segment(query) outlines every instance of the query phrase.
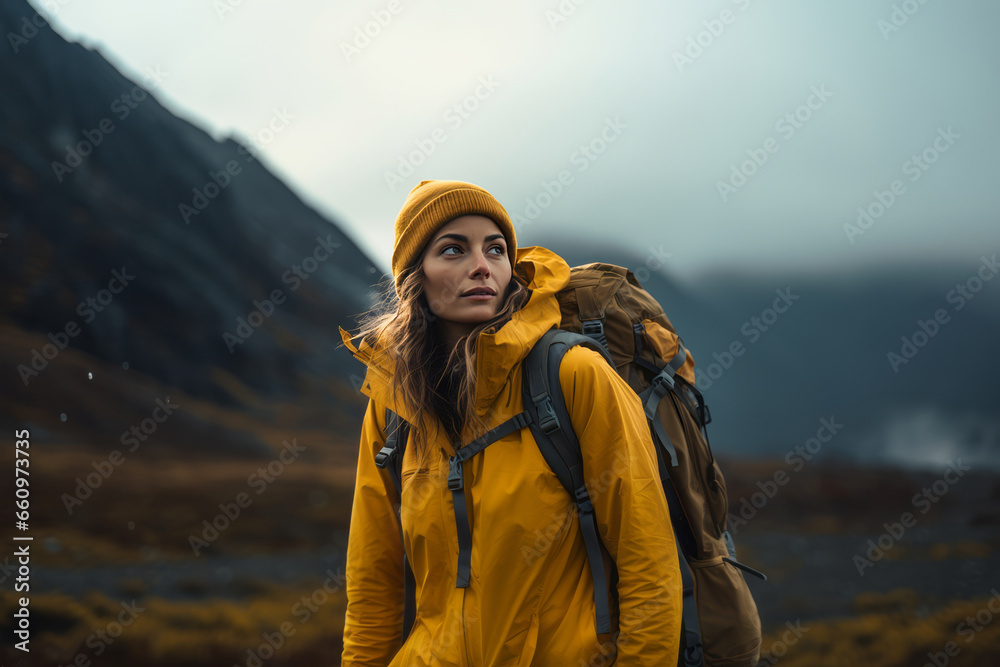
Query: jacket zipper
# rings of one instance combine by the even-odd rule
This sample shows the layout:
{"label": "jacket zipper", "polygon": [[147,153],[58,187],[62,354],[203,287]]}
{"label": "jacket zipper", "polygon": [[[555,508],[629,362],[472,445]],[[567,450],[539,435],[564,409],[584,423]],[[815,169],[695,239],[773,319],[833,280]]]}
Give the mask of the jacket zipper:
{"label": "jacket zipper", "polygon": [[469,653],[469,649],[467,640],[465,608],[466,596],[466,590],[463,590],[462,609],[462,639],[467,667],[471,667],[472,661]]}

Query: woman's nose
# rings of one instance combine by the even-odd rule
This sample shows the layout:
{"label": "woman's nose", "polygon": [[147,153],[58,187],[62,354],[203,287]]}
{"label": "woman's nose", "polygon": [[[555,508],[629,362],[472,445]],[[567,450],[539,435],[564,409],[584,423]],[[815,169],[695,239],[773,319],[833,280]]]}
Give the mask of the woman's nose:
{"label": "woman's nose", "polygon": [[474,254],[474,260],[473,264],[472,275],[478,275],[489,276],[489,264],[485,253],[478,251]]}

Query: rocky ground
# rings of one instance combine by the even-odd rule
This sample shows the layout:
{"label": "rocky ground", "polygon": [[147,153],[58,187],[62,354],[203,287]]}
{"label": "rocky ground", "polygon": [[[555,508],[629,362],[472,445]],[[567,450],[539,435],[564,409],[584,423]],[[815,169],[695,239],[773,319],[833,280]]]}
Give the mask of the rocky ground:
{"label": "rocky ground", "polygon": [[[829,665],[850,664],[860,654],[823,661],[816,655],[833,655],[829,646],[861,651],[868,641],[857,637],[880,623],[908,629],[893,641],[902,653],[865,658],[870,665],[913,665],[927,649],[957,638],[956,604],[968,604],[975,613],[1000,587],[1000,473],[976,470],[946,475],[946,470],[918,472],[887,468],[861,468],[834,461],[806,467],[780,484],[768,484],[783,462],[723,461],[730,501],[730,523],[741,561],[769,575],[767,583],[748,577],[765,629],[765,649],[773,645],[788,623],[815,630],[782,660],[787,664]],[[341,466],[314,464],[290,471],[261,494],[209,549],[195,557],[188,542],[203,518],[218,513],[218,502],[246,489],[246,472],[241,465],[200,463],[201,477],[184,474],[180,464],[157,463],[155,476],[139,469],[138,460],[128,476],[121,476],[68,515],[57,494],[52,494],[36,532],[37,555],[32,568],[32,595],[44,607],[47,599],[58,612],[39,612],[34,629],[43,642],[46,630],[53,633],[49,650],[55,664],[84,643],[104,607],[132,598],[158,605],[170,632],[195,632],[176,625],[181,609],[221,608],[207,637],[190,636],[177,642],[229,642],[219,653],[227,655],[255,639],[251,627],[276,627],[302,595],[317,591],[324,578],[341,574],[350,502],[350,479]],[[314,640],[271,664],[294,664],[306,655],[337,655],[328,626]],[[36,481],[52,489],[72,488],[72,478],[60,480],[54,467]],[[342,623],[342,598],[326,608],[327,626]],[[988,643],[980,640],[964,657],[991,655]],[[132,660],[147,649],[122,641]],[[809,642],[827,636],[830,646]]]}

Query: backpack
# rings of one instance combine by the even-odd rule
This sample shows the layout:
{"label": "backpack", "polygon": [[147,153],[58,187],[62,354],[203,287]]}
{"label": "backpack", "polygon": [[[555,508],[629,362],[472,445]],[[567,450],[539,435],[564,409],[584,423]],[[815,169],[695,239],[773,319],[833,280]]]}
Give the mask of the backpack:
{"label": "backpack", "polygon": [[[726,527],[728,504],[724,478],[709,446],[706,427],[712,418],[700,392],[695,388],[694,363],[659,303],[643,289],[629,269],[600,262],[571,268],[570,283],[556,295],[562,312],[560,326],[545,333],[523,361],[523,411],[461,448],[449,462],[449,487],[452,491],[460,547],[457,586],[468,586],[471,540],[461,472],[462,463],[517,428],[529,427],[547,463],[575,501],[593,580],[598,634],[610,632],[610,591],[615,592],[616,572],[605,572],[600,536],[583,476],[582,456],[561,391],[558,372],[563,355],[574,345],[584,345],[599,352],[640,397],[649,423],[674,531],[683,586],[682,646],[679,663],[685,667],[752,667],[760,656],[761,630],[757,608],[742,573],[746,572],[767,580],[763,574],[737,561],[734,544]],[[386,443],[376,458],[377,466],[390,470],[397,492],[401,492],[401,462],[409,425],[386,408]],[[415,582],[404,552],[404,640],[415,618]]]}

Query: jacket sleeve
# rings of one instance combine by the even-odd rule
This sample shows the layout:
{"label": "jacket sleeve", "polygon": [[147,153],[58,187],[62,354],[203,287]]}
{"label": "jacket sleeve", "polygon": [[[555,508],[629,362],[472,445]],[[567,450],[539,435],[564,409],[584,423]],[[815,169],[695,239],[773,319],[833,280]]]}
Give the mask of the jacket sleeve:
{"label": "jacket sleeve", "polygon": [[659,477],[654,446],[640,398],[596,351],[577,345],[567,352],[560,367],[560,382],[583,455],[584,478],[593,503],[600,536],[618,570],[619,624],[617,665],[624,667],[675,665],[678,657],[682,614],[682,589],[677,552],[667,504]]}
{"label": "jacket sleeve", "polygon": [[342,667],[386,667],[401,645],[404,597],[403,580],[403,550],[399,525],[394,503],[398,495],[389,473],[375,466],[375,456],[384,444],[384,419],[374,401],[369,400],[363,423],[346,558],[346,584],[347,604],[344,625]]}

